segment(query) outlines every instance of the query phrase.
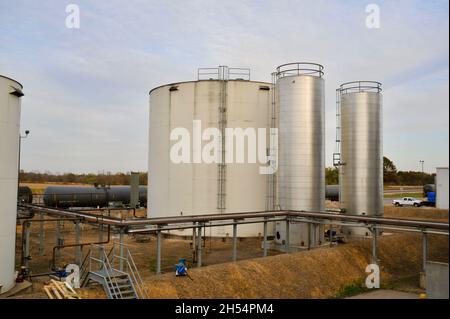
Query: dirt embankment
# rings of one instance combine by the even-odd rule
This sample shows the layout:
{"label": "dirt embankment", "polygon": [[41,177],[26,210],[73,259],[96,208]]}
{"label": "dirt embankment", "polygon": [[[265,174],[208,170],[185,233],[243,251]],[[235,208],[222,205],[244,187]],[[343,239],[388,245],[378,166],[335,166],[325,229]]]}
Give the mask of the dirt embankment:
{"label": "dirt embankment", "polygon": [[[324,248],[309,251],[241,261],[233,263],[214,265],[198,269],[194,268],[189,271],[193,281],[186,277],[176,277],[171,273],[151,277],[146,280],[150,298],[327,298],[335,296],[342,288],[350,283],[360,280],[366,276],[365,269],[371,259],[371,241],[367,239],[351,243],[340,245],[332,249]],[[416,234],[396,234],[383,237],[379,239],[378,254],[382,271],[381,280],[385,281],[418,274],[421,268],[421,237]],[[444,236],[430,236],[430,253],[429,259],[439,261],[448,261],[448,238]]]}

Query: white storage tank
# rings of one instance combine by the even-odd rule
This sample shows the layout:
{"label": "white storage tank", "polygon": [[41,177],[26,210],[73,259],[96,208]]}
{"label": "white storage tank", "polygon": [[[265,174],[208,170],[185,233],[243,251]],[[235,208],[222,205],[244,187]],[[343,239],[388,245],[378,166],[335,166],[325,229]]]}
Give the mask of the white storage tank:
{"label": "white storage tank", "polygon": [[[316,212],[325,211],[325,108],[323,68],[320,64],[299,62],[282,65],[277,68],[276,93],[276,104],[279,134],[279,165],[277,174],[278,186],[278,200],[279,208],[283,210],[300,210]],[[303,223],[292,223],[289,227],[289,244],[299,246],[315,246],[323,243],[323,226],[313,226]],[[281,244],[286,243],[286,227],[285,222],[276,222],[276,243]]]}
{"label": "white storage tank", "polygon": [[443,209],[449,209],[449,168],[447,167],[440,167],[436,168],[436,175],[435,179],[436,187],[436,208]]}
{"label": "white storage tank", "polygon": [[[241,79],[230,79],[228,75],[219,78],[169,84],[155,88],[150,91],[149,140],[148,217],[160,217],[259,211],[265,211],[267,197],[267,175],[261,174],[259,170],[262,165],[256,159],[256,163],[248,163],[246,154],[246,163],[230,163],[223,165],[216,162],[206,164],[201,157],[198,163],[196,157],[203,151],[206,144],[210,143],[211,137],[206,138],[199,149],[194,149],[197,129],[193,130],[193,120],[201,121],[201,137],[207,128],[214,128],[220,131],[224,128],[255,128],[265,128],[268,136],[269,132],[271,100],[271,84]],[[181,138],[170,141],[170,136],[178,127],[188,131],[190,136],[190,163],[173,163],[170,156],[171,149]],[[260,236],[263,231],[263,224],[250,224],[238,226],[238,237]],[[232,226],[222,226],[206,229],[206,236],[226,237],[232,235]],[[192,229],[171,231],[170,233],[176,235],[192,235]],[[228,72],[227,68],[219,68],[218,73]],[[227,153],[232,150],[224,148]]]}
{"label": "white storage tank", "polygon": [[[382,127],[382,104],[381,83],[372,81],[357,81],[342,84],[338,90],[338,103],[340,107],[340,145],[341,150],[339,167],[340,193],[340,208],[348,215],[383,216],[383,160]],[[365,236],[370,235],[370,230],[364,227],[342,227],[345,235]]]}
{"label": "white storage tank", "polygon": [[0,215],[1,219],[0,226],[0,293],[4,293],[14,286],[15,258],[15,247],[17,204],[18,178],[18,172],[19,132],[21,107],[22,85],[16,81],[0,75]]}

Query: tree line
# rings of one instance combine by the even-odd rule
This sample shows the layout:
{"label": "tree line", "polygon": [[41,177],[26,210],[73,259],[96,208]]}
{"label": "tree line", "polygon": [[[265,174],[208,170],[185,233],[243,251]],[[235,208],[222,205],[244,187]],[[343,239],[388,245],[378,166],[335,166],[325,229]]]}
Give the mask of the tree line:
{"label": "tree line", "polygon": [[[130,173],[115,173],[105,172],[107,173],[100,172],[96,174],[92,173],[86,174],[76,174],[72,173],[56,174],[49,172],[42,173],[38,172],[26,172],[22,170],[20,173],[20,182],[46,183],[51,182],[72,184],[71,183],[83,184],[116,185],[130,185]],[[383,179],[385,185],[417,185],[434,184],[435,173],[431,174],[414,171],[398,171],[394,163],[385,156],[383,159]],[[329,167],[325,169],[326,185],[335,185],[339,183],[339,175],[338,168],[334,167]],[[140,172],[140,185],[147,185],[148,177],[147,172]]]}
{"label": "tree line", "polygon": [[[120,172],[116,173],[112,173],[108,172],[104,173],[100,172],[96,174],[92,173],[84,174],[76,174],[72,173],[54,174],[50,172],[41,173],[39,172],[26,172],[21,170],[19,178],[21,182],[38,183],[57,183],[76,184],[109,185],[130,185],[130,172],[124,173]],[[147,185],[147,181],[148,177],[147,172],[139,172],[139,181],[140,185]]]}
{"label": "tree line", "polygon": [[[389,158],[385,157],[383,159],[383,180],[385,185],[402,185],[421,186],[427,184],[434,184],[435,177],[435,173],[430,174],[416,171],[398,171],[394,163]],[[335,185],[339,183],[339,177],[338,168],[334,167],[326,168],[326,185]]]}

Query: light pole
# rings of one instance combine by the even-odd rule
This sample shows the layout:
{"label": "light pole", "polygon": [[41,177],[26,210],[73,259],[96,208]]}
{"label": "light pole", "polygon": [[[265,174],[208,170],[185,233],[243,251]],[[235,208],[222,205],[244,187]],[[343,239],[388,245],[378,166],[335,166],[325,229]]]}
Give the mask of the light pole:
{"label": "light pole", "polygon": [[28,136],[30,132],[31,131],[27,130],[25,131],[25,135],[21,135],[19,132],[19,144],[18,161],[18,183],[17,187],[18,195],[16,196],[19,196],[20,177],[20,169],[21,151],[21,140],[28,137]]}
{"label": "light pole", "polygon": [[424,160],[420,160],[422,173],[424,173]]}

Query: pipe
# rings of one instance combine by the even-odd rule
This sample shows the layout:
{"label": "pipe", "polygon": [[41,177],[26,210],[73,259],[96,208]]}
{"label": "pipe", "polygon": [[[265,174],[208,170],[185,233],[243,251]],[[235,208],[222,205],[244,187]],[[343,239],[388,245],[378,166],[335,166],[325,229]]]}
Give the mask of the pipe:
{"label": "pipe", "polygon": [[161,273],[161,248],[162,234],[160,230],[158,230],[157,233],[157,240],[156,265],[156,273],[159,274]]}
{"label": "pipe", "polygon": [[[25,229],[24,224],[27,223],[29,224],[37,222],[43,223],[44,222],[57,222],[62,220],[66,221],[75,220],[80,220],[78,219],[72,219],[67,218],[63,219],[53,219],[27,220],[22,223],[22,230],[21,234],[22,234],[21,240],[22,238],[22,243],[21,248],[22,246],[21,253],[21,266],[25,266],[25,258],[24,247],[25,233]],[[31,225],[28,226],[31,227]]]}
{"label": "pipe", "polygon": [[232,258],[233,262],[236,262],[237,258],[237,224],[234,224],[233,227],[233,236],[232,253]]}
{"label": "pipe", "polygon": [[107,244],[110,242],[110,238],[111,226],[108,225],[107,238],[107,240],[102,242],[94,242],[77,244],[59,245],[53,247],[52,254],[52,270],[56,270],[56,250],[57,250],[70,247],[80,247],[81,249],[85,246],[90,245],[100,245]]}
{"label": "pipe", "polygon": [[407,226],[422,228],[440,229],[447,230],[450,228],[448,223],[419,220],[400,219],[396,218],[376,217],[338,214],[319,212],[291,211],[263,211],[223,214],[216,214],[169,217],[149,218],[126,220],[83,213],[67,210],[50,208],[27,204],[20,204],[21,207],[37,210],[42,210],[51,213],[69,216],[82,217],[85,221],[109,225],[120,226],[158,225],[167,224],[197,222],[205,223],[206,222],[221,220],[230,220],[247,218],[270,217],[282,216],[320,218],[328,220],[333,220],[356,221],[386,225]]}
{"label": "pipe", "polygon": [[267,218],[265,218],[264,224],[264,228],[263,248],[263,256],[266,257],[267,255],[267,243],[268,225]]}

